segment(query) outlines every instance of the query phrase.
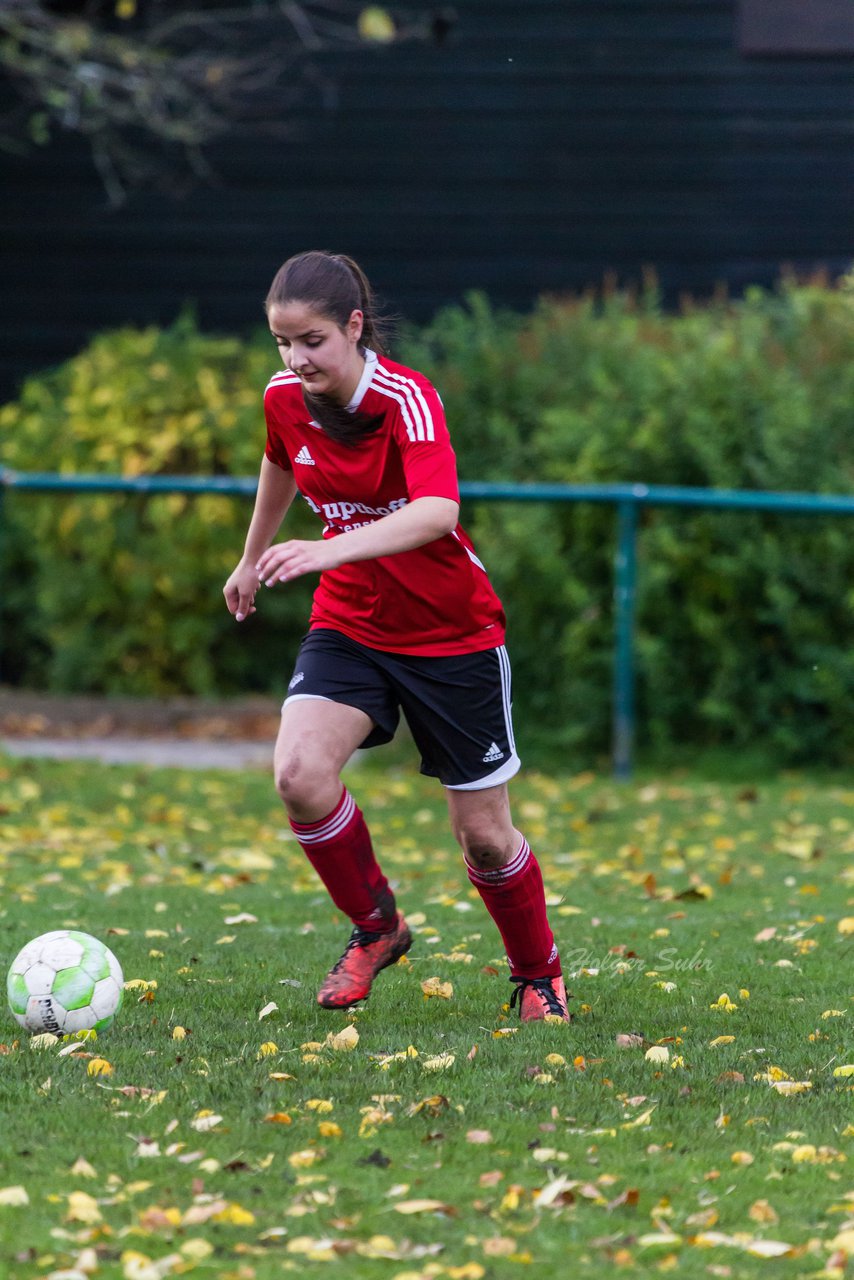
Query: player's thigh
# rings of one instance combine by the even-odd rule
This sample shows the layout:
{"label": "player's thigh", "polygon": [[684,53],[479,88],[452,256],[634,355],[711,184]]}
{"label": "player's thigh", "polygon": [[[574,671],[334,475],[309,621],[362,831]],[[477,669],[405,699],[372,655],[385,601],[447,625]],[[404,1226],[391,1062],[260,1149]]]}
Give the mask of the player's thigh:
{"label": "player's thigh", "polygon": [[399,709],[392,683],[383,668],[381,656],[340,633],[325,628],[311,630],[300,645],[283,710],[298,706],[304,700],[320,699],[359,710],[368,718],[370,725],[364,740],[355,745],[369,748],[391,741],[398,723]]}
{"label": "player's thigh", "polygon": [[421,773],[439,778],[446,788],[465,792],[488,790],[508,781],[521,767],[514,743],[510,699],[510,667],[504,647],[491,650],[445,657],[401,657],[390,654],[388,659],[400,703],[421,756]]}
{"label": "player's thigh", "polygon": [[274,754],[274,772],[277,789],[295,819],[306,821],[319,820],[332,809],[340,796],[340,773],[354,752],[373,729],[373,721],[365,712],[355,707],[321,698],[306,697],[287,701],[283,708]]}

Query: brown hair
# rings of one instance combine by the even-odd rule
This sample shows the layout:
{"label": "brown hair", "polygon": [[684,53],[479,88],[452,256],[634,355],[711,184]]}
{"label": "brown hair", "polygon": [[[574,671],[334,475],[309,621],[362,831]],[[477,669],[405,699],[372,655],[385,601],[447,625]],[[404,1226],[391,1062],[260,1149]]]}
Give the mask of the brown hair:
{"label": "brown hair", "polygon": [[[363,327],[360,345],[384,354],[385,336],[372,287],[361,267],[349,256],[321,251],[309,251],[291,257],[280,268],[274,278],[265,301],[266,312],[273,306],[298,301],[308,305],[319,314],[332,321],[344,330],[354,309],[363,313]],[[336,442],[354,446],[365,435],[377,430],[382,422],[382,416],[349,412],[345,407],[323,396],[310,396],[303,387],[303,398],[308,412]]]}

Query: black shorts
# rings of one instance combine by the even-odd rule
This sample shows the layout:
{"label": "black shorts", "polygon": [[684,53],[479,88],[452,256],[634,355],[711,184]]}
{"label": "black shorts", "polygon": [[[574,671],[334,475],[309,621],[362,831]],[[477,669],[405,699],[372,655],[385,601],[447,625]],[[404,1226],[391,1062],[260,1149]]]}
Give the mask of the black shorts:
{"label": "black shorts", "polygon": [[302,642],[284,704],[300,699],[320,698],[356,707],[369,715],[375,726],[360,746],[367,748],[391,741],[402,711],[421,756],[421,773],[439,778],[447,788],[472,791],[504,783],[517,772],[521,764],[515,749],[511,716],[511,681],[509,660],[504,646],[480,652],[444,657],[403,655],[369,648],[332,629],[313,629]]}

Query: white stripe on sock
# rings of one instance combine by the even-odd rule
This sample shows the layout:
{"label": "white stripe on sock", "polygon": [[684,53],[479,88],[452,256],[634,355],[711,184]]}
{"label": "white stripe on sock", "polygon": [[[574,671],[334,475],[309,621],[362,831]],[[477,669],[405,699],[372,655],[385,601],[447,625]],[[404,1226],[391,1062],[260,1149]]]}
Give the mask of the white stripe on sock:
{"label": "white stripe on sock", "polygon": [[291,824],[298,841],[301,845],[322,843],[333,838],[341,833],[351,821],[356,809],[355,800],[346,790],[339,807],[330,818],[325,821],[321,827],[308,831],[302,829],[305,824]]}
{"label": "white stripe on sock", "polygon": [[466,859],[466,864],[470,880],[476,884],[493,885],[500,884],[510,879],[524,870],[532,855],[529,845],[523,836],[518,852],[511,861],[504,866],[493,870],[485,870],[474,868]]}

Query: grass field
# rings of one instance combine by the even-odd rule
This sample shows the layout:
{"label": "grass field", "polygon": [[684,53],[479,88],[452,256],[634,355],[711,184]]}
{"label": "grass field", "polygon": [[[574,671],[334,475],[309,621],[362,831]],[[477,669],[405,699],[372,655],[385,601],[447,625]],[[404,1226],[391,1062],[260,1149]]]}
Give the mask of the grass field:
{"label": "grass field", "polygon": [[515,815],[541,860],[575,1016],[572,1026],[519,1027],[506,1003],[511,990],[498,936],[469,886],[446,826],[440,787],[400,768],[362,767],[349,778],[417,938],[409,957],[381,977],[369,1002],[351,1015],[319,1010],[314,989],[350,931],[312,878],[264,774],[200,774],[0,759],[0,927],[6,966],[31,936],[68,925],[96,934],[117,952],[130,986],[114,1029],[60,1057],[61,1043],[36,1048],[7,1015],[0,1050],[0,1275],[6,1280],[43,1276],[143,1280],[182,1274],[261,1280],[291,1272],[390,1279],[677,1273],[686,1276],[842,1276],[854,1249],[854,788],[833,780],[702,781],[680,773],[620,786],[603,777],[526,774],[513,784]]}

